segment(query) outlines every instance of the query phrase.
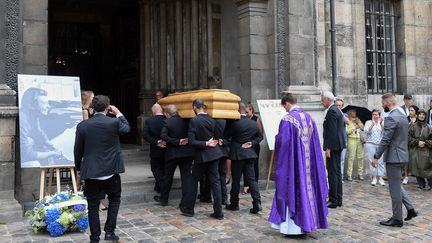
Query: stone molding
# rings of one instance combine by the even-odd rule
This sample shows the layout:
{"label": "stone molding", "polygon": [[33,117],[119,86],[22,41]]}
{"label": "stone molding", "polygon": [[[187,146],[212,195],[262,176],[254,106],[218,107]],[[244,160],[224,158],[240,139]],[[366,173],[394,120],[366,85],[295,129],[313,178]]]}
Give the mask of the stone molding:
{"label": "stone molding", "polygon": [[20,5],[20,0],[6,0],[6,38],[5,59],[6,63],[5,68],[5,83],[13,89],[17,90],[17,84],[16,80],[18,71],[19,57],[19,27]]}

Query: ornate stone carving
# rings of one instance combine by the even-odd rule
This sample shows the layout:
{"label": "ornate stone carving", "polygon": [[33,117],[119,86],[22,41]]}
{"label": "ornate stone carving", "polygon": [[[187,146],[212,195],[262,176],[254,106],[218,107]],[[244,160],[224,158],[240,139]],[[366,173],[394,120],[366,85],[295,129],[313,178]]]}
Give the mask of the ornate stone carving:
{"label": "ornate stone carving", "polygon": [[289,75],[289,71],[287,70],[288,62],[286,55],[286,50],[287,28],[286,29],[287,21],[287,7],[286,0],[277,0],[277,8],[276,19],[277,23],[276,27],[277,47],[278,62],[277,65],[278,75],[277,79],[278,91],[284,91],[289,84],[287,77]]}
{"label": "ornate stone carving", "polygon": [[19,13],[20,9],[19,4],[19,0],[6,0],[6,38],[5,59],[6,63],[5,68],[5,72],[6,84],[16,91],[17,88],[17,83],[16,81],[18,69],[19,57]]}

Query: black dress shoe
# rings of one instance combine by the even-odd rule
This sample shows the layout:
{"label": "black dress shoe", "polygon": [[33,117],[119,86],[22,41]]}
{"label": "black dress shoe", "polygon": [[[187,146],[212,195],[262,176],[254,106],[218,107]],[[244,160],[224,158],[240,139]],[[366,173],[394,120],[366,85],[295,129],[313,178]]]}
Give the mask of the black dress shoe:
{"label": "black dress shoe", "polygon": [[262,206],[260,204],[256,204],[256,206],[255,204],[251,210],[250,208],[250,213],[252,214],[256,214],[260,211],[262,211]]}
{"label": "black dress shoe", "polygon": [[227,206],[226,204],[226,209],[232,211],[239,211],[239,205],[229,204]]}
{"label": "black dress shoe", "polygon": [[328,208],[337,208],[338,206],[338,204],[336,203],[329,202],[327,205]]}
{"label": "black dress shoe", "polygon": [[342,207],[343,205],[341,201],[339,201],[337,205],[338,207]]}
{"label": "black dress shoe", "polygon": [[403,226],[403,222],[392,218],[387,221],[381,221],[380,224],[385,226],[396,227],[401,227]]}
{"label": "black dress shoe", "polygon": [[104,240],[107,241],[115,241],[115,242],[119,241],[119,237],[116,235],[114,234],[116,233],[106,233],[105,236]]}
{"label": "black dress shoe", "polygon": [[221,212],[220,214],[213,213],[209,215],[211,216],[210,217],[220,220],[224,219],[224,216]]}
{"label": "black dress shoe", "polygon": [[168,202],[162,201],[160,197],[161,196],[154,196],[153,200],[154,198],[154,202],[155,201],[159,203],[160,203],[161,206],[167,206],[168,204]]}
{"label": "black dress shoe", "polygon": [[410,209],[409,211],[408,209],[407,217],[403,220],[407,221],[413,218],[418,216],[418,212],[414,209]]}

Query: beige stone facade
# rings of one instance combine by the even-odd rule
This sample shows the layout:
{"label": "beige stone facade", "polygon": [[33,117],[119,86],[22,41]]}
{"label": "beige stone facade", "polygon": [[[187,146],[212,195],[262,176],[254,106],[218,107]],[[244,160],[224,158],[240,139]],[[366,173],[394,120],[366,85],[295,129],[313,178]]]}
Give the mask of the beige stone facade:
{"label": "beige stone facade", "polygon": [[[135,30],[139,50],[137,55],[128,54],[134,58],[128,67],[136,73],[122,73],[117,81],[111,83],[113,92],[119,90],[125,107],[136,107],[136,113],[127,114],[138,129],[152,101],[151,96],[155,89],[170,91],[177,89],[194,89],[202,87],[216,87],[225,88],[238,95],[246,102],[256,103],[257,99],[278,99],[281,92],[291,91],[301,95],[300,103],[321,118],[322,112],[319,102],[319,95],[322,90],[331,90],[331,61],[329,0],[180,0],[172,1],[152,0],[98,1],[101,6],[105,4],[115,9],[130,4],[131,8],[140,9]],[[50,41],[49,32],[57,18],[49,0],[9,0],[0,2],[0,82],[16,90],[16,74],[51,74],[50,63],[52,58],[49,54],[54,48]],[[380,0],[392,4],[394,11],[394,39],[396,55],[396,87],[393,91],[399,95],[408,93],[414,95],[415,103],[424,108],[432,96],[432,0]],[[337,95],[343,97],[347,104],[359,104],[372,108],[379,107],[379,93],[368,92],[367,73],[365,0],[334,0],[336,13]],[[14,193],[21,203],[33,200],[38,178],[33,171],[22,171],[18,167]],[[97,12],[98,7],[93,7],[97,11],[86,13],[81,20],[103,25],[104,30],[111,28]],[[9,161],[19,159],[13,150],[2,149],[0,153],[2,158]],[[84,0],[69,0],[70,9],[86,9]],[[267,149],[262,149],[263,176],[269,156]],[[0,126],[2,134],[13,126],[8,125],[12,119],[8,118]],[[6,148],[9,140],[1,137],[0,145]],[[122,89],[127,86],[133,87],[128,89]]]}

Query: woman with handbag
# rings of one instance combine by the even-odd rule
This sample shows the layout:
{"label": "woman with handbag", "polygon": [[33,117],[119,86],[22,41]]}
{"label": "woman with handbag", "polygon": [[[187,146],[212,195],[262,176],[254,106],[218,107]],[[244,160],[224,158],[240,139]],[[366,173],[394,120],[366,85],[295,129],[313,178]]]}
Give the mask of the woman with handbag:
{"label": "woman with handbag", "polygon": [[371,185],[376,187],[377,181],[380,185],[385,186],[383,178],[385,174],[385,167],[382,156],[378,161],[378,165],[376,168],[371,165],[371,162],[380,142],[382,138],[382,134],[384,129],[384,120],[380,116],[380,112],[375,108],[372,112],[372,120],[368,120],[365,124],[364,131],[366,134],[366,138],[364,148],[365,156],[369,164],[369,168],[371,173],[372,179]]}
{"label": "woman with handbag", "polygon": [[352,182],[352,176],[354,159],[357,158],[358,172],[358,180],[364,180],[363,173],[363,144],[360,138],[360,134],[363,130],[364,126],[360,119],[357,116],[356,110],[348,110],[348,115],[349,121],[346,127],[346,131],[348,140],[347,151],[347,180]]}

